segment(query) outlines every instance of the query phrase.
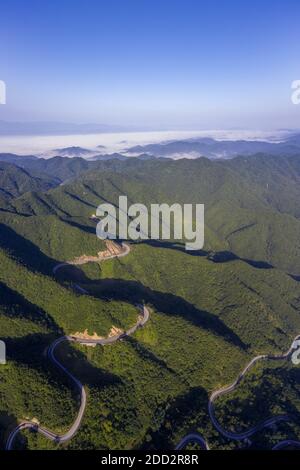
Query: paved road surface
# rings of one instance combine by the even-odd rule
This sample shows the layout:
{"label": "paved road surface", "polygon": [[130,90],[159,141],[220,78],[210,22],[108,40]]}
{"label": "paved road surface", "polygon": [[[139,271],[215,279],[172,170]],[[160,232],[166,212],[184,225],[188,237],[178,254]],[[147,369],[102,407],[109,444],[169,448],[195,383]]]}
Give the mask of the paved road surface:
{"label": "paved road surface", "polygon": [[199,434],[195,433],[191,433],[191,434],[186,435],[179,443],[175,448],[175,450],[180,450],[185,448],[188,444],[193,443],[198,443],[203,450],[210,450],[207,441]]}
{"label": "paved road surface", "polygon": [[[58,360],[55,356],[55,350],[58,345],[65,341],[76,342],[83,344],[97,344],[104,345],[111,344],[126,336],[132,335],[137,329],[143,326],[149,320],[149,311],[146,306],[138,305],[142,315],[138,320],[136,324],[125,333],[119,334],[112,337],[98,340],[96,339],[84,339],[67,336],[59,338],[52,343],[48,350],[48,358],[71,379],[80,392],[80,407],[76,419],[68,431],[63,435],[59,435],[30,421],[22,421],[10,434],[7,441],[6,448],[8,451],[12,448],[15,438],[20,431],[26,429],[31,429],[42,434],[47,438],[55,442],[60,443],[70,440],[79,429],[86,407],[86,393],[84,388],[80,381],[73,376]],[[287,352],[283,354],[273,355],[259,355],[253,358],[245,367],[232,384],[223,387],[213,392],[210,397],[208,407],[209,415],[213,425],[221,435],[229,439],[239,441],[244,440],[266,427],[269,427],[280,421],[288,421],[293,418],[286,415],[282,415],[272,416],[253,427],[243,432],[235,432],[224,429],[215,416],[214,407],[215,400],[222,395],[230,393],[236,389],[246,374],[258,361],[265,360],[280,360],[289,359],[295,348],[295,342],[300,339],[300,335],[298,335]],[[180,450],[186,447],[189,443],[193,443],[197,442],[204,450],[209,450],[209,446],[204,437],[197,433],[192,433],[185,436],[176,447],[176,450]],[[292,445],[296,447],[300,447],[300,442],[292,440],[286,440],[280,442],[273,447],[274,451]],[[124,257],[130,252],[130,245],[123,243],[124,251],[118,255],[113,255],[102,260]],[[59,263],[53,270],[54,275],[61,267],[77,263]],[[76,284],[73,286],[80,292],[84,294],[89,293]]]}
{"label": "paved road surface", "polygon": [[[131,335],[139,328],[143,327],[148,320],[150,315],[150,313],[147,307],[143,305],[137,305],[140,312],[140,315],[136,324],[124,333],[115,335],[111,337],[102,339],[85,339],[69,336],[64,336],[57,339],[51,344],[48,350],[47,355],[50,360],[64,373],[69,377],[79,391],[80,397],[80,407],[76,418],[69,430],[65,434],[61,435],[57,434],[52,431],[45,428],[36,423],[29,421],[22,421],[10,434],[6,443],[6,450],[11,450],[13,446],[15,438],[19,432],[25,429],[30,429],[43,435],[47,438],[57,443],[62,443],[71,439],[79,429],[86,407],[86,393],[84,388],[80,381],[56,358],[55,353],[57,346],[66,341],[71,342],[76,342],[85,345],[91,344],[104,345],[111,344],[127,336]],[[119,255],[115,255],[105,258],[105,260],[125,256],[130,252],[130,246],[124,243],[122,247],[127,248]],[[61,263],[54,268],[53,273],[55,274],[58,270],[60,268],[71,263]],[[87,293],[85,289],[83,293]]]}
{"label": "paved road surface", "polygon": [[273,450],[280,450],[282,449],[290,446],[300,448],[300,443],[299,441],[291,440],[285,440],[276,444],[272,449]]}
{"label": "paved road surface", "polygon": [[[300,335],[297,335],[288,351],[284,354],[272,355],[259,355],[255,357],[249,362],[238,376],[236,380],[231,384],[218,389],[212,393],[209,399],[208,410],[211,421],[214,426],[221,435],[229,439],[239,441],[244,440],[248,438],[264,428],[269,427],[281,421],[292,421],[294,417],[286,415],[280,415],[272,416],[266,419],[249,429],[240,433],[229,431],[223,428],[216,418],[214,411],[214,403],[217,398],[223,395],[234,391],[238,386],[246,374],[258,361],[265,360],[281,360],[290,359],[291,356],[296,346],[295,345],[296,341],[300,338]],[[193,434],[190,434],[184,437],[177,446],[176,449],[182,449],[188,444],[194,442],[198,442],[205,450],[209,450],[209,446],[204,437],[197,433]],[[273,450],[279,449],[293,444],[294,445],[300,447],[300,442],[287,440],[278,443],[273,448]]]}

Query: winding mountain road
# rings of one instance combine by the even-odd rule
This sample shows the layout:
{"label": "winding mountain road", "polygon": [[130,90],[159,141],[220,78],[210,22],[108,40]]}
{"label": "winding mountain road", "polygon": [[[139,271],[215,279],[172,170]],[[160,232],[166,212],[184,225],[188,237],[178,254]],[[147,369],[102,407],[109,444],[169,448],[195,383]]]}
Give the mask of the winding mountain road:
{"label": "winding mountain road", "polygon": [[175,450],[181,450],[185,448],[188,444],[193,443],[198,443],[203,450],[210,450],[209,446],[207,442],[200,434],[196,433],[190,433],[183,438],[175,448]]}
{"label": "winding mountain road", "polygon": [[287,447],[291,447],[289,446],[300,448],[300,442],[295,440],[285,440],[278,443],[274,446],[272,450],[280,450]]}
{"label": "winding mountain road", "polygon": [[[214,403],[217,398],[221,396],[229,393],[235,390],[248,372],[258,361],[265,360],[288,360],[298,346],[296,343],[300,339],[300,335],[297,335],[294,339],[290,348],[286,353],[275,355],[270,355],[268,354],[255,356],[244,368],[233,383],[216,390],[210,395],[208,406],[208,410],[211,421],[217,431],[223,436],[229,439],[238,441],[245,440],[266,427],[270,427],[280,421],[291,421],[294,419],[287,415],[278,415],[268,418],[247,430],[239,433],[226,430],[222,426],[218,421],[215,415]],[[209,445],[203,436],[197,433],[193,433],[184,437],[176,447],[176,449],[183,449],[188,443],[198,442],[204,450],[209,450]],[[280,442],[273,447],[273,450],[275,450],[286,447],[290,445],[294,445],[300,448],[300,442],[292,440],[286,440]]]}
{"label": "winding mountain road", "polygon": [[[63,342],[76,342],[80,344],[87,345],[93,344],[98,345],[106,345],[111,344],[127,336],[131,335],[139,328],[144,326],[148,320],[150,313],[148,309],[145,305],[137,305],[141,313],[135,325],[125,332],[103,339],[87,339],[71,336],[64,336],[57,339],[52,343],[48,349],[47,354],[48,358],[65,374],[69,377],[79,391],[80,397],[80,407],[76,418],[72,425],[66,433],[61,435],[47,429],[32,421],[22,421],[10,434],[7,440],[6,446],[6,450],[12,450],[15,439],[19,432],[26,429],[30,429],[43,435],[47,438],[57,443],[63,443],[69,441],[79,429],[86,407],[87,399],[85,389],[79,380],[56,358],[55,353],[56,348]],[[266,419],[245,431],[241,432],[235,432],[224,429],[217,419],[215,415],[214,403],[216,399],[235,390],[241,382],[249,370],[258,362],[264,360],[288,360],[297,346],[296,342],[300,339],[300,335],[297,335],[288,351],[284,354],[272,355],[267,354],[255,356],[244,368],[233,383],[216,390],[210,395],[208,406],[208,410],[211,421],[216,430],[223,436],[231,440],[240,441],[247,439],[264,428],[269,427],[280,421],[289,421],[293,419],[287,415],[277,415]],[[203,450],[210,450],[208,442],[201,434],[195,433],[190,433],[183,437],[174,450],[179,450],[184,449],[189,443],[198,443]],[[102,261],[114,258],[120,258],[129,254],[130,248],[129,244],[122,243],[122,252],[97,260]],[[293,440],[285,440],[276,444],[272,450],[278,450],[289,446],[300,447],[300,442]],[[76,260],[72,262],[60,263],[54,267],[53,272],[55,275],[58,270],[65,266],[74,265],[81,265],[85,264],[84,260]],[[88,294],[88,292],[76,283],[72,286],[79,292],[83,294]]]}
{"label": "winding mountain road", "polygon": [[[127,336],[131,335],[139,328],[143,327],[149,319],[150,313],[148,308],[144,305],[137,305],[140,312],[139,317],[135,325],[125,332],[107,338],[99,339],[85,339],[72,336],[63,336],[55,340],[48,349],[47,356],[61,371],[69,377],[79,391],[80,397],[80,407],[76,418],[69,430],[65,434],[60,435],[42,426],[35,422],[26,420],[21,422],[10,434],[6,443],[6,450],[11,450],[13,446],[16,437],[18,433],[26,429],[30,429],[43,435],[50,440],[56,443],[63,443],[69,441],[79,429],[86,407],[87,399],[85,389],[79,380],[59,361],[55,355],[56,348],[63,342],[75,342],[84,345],[88,345],[92,344],[99,345],[106,345],[111,344]],[[121,253],[103,258],[102,261],[107,259],[118,258],[125,256],[130,252],[130,248],[128,244],[123,243],[122,246],[123,249]],[[53,269],[54,275],[62,267],[69,265],[79,264],[71,262],[69,263],[61,263]],[[75,285],[76,289],[84,293],[88,293],[79,286]]]}

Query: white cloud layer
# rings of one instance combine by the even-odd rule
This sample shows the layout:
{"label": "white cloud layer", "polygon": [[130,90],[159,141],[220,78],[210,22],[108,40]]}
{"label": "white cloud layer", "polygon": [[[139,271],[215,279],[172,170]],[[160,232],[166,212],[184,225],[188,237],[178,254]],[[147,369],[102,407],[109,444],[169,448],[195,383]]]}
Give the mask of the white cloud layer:
{"label": "white cloud layer", "polygon": [[[208,131],[171,131],[149,132],[121,133],[108,133],[84,135],[50,136],[0,136],[0,153],[13,153],[21,155],[27,155],[32,154],[47,157],[53,156],[53,150],[59,148],[77,146],[93,150],[96,153],[102,153],[125,152],[126,149],[132,146],[163,142],[171,140],[176,140],[200,137],[210,137],[219,140],[253,140],[276,141],[284,140],[287,135],[288,131],[259,131],[237,130],[228,131],[226,130],[210,130]],[[103,148],[96,149],[99,146],[103,146]]]}

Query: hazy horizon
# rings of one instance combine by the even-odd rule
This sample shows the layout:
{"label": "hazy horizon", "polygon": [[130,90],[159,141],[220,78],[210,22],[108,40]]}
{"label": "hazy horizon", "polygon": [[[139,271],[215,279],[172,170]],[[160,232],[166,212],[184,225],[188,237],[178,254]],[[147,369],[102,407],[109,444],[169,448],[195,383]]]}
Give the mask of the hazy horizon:
{"label": "hazy horizon", "polygon": [[[175,131],[156,131],[134,132],[113,132],[93,134],[63,135],[43,135],[29,136],[25,135],[17,136],[0,136],[0,153],[14,153],[20,155],[31,154],[44,157],[53,156],[52,151],[56,149],[61,148],[77,146],[93,150],[99,154],[104,153],[125,152],[127,148],[136,145],[143,145],[183,139],[209,137],[218,140],[258,140],[271,142],[283,140],[290,135],[291,131],[285,130],[278,131],[230,130],[224,130],[213,130]],[[96,150],[98,146],[104,146],[100,149]]]}

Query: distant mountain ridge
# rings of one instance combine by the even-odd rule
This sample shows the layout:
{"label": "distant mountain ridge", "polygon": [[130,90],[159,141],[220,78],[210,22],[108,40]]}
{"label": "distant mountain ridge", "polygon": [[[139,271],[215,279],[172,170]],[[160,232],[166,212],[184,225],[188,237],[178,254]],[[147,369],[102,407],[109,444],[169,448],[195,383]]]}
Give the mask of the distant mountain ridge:
{"label": "distant mountain ridge", "polygon": [[[233,444],[218,436],[207,420],[207,404],[211,391],[231,382],[254,355],[284,352],[299,331],[300,291],[300,151],[298,155],[273,155],[260,154],[224,160],[203,158],[174,160],[147,156],[135,158],[100,156],[98,160],[58,157],[47,159],[6,154],[0,156],[0,336],[8,345],[8,366],[0,369],[0,443],[4,449],[8,431],[17,425],[16,417],[37,416],[58,433],[78,411],[78,398],[59,373],[49,367],[45,352],[54,338],[87,330],[107,338],[113,325],[125,332],[136,320],[137,312],[134,306],[143,302],[151,308],[151,321],[129,341],[120,342],[118,351],[113,348],[85,351],[81,348],[61,349],[66,366],[75,372],[88,391],[87,410],[82,428],[65,449],[139,448],[150,449],[173,448],[189,428],[204,432],[215,447],[232,449]],[[185,251],[183,242],[171,240],[145,240],[131,243],[130,255],[122,260],[68,267],[59,276],[52,273],[55,266],[83,255],[94,255],[103,250],[103,242],[96,237],[96,225],[92,217],[100,203],[109,202],[116,206],[120,195],[125,195],[131,203],[138,202],[148,207],[152,203],[205,203],[205,247],[199,252]],[[261,386],[259,377],[242,383],[250,397],[241,393],[231,406],[237,405],[233,426],[248,425],[249,403],[260,404],[253,422],[258,423],[263,414],[299,416],[299,369],[278,366],[282,375],[273,377],[274,371],[266,360],[267,383]],[[259,434],[250,446],[255,448],[270,447],[279,439],[277,430]],[[16,447],[49,449],[49,443],[36,439],[36,433],[27,433],[26,439],[16,443]],[[284,428],[282,438],[300,437],[300,427]],[[220,420],[229,418],[228,407],[216,408]],[[90,294],[80,295],[75,285]]]}
{"label": "distant mountain ridge", "polygon": [[56,156],[67,157],[71,158],[74,157],[84,157],[93,154],[93,151],[88,149],[77,146],[71,146],[73,147],[68,147],[57,149],[56,148],[53,152]]}
{"label": "distant mountain ridge", "polygon": [[260,153],[266,153],[275,155],[286,154],[292,155],[300,152],[300,135],[294,135],[283,142],[274,142],[250,140],[216,140],[212,138],[197,138],[171,141],[163,143],[158,143],[143,145],[139,145],[128,148],[126,154],[133,155],[142,153],[150,154],[157,157],[182,158],[198,158],[202,156],[213,159],[222,158],[232,158],[239,155],[250,155]]}
{"label": "distant mountain ridge", "polygon": [[[118,204],[116,194],[127,194],[130,199],[142,203],[156,202],[158,193],[161,200],[175,202],[203,202],[206,206],[206,222],[210,230],[211,246],[214,247],[217,239],[222,245],[224,250],[229,250],[244,258],[260,260],[275,265],[293,274],[300,275],[300,255],[299,248],[295,240],[300,238],[300,210],[299,206],[300,192],[300,152],[298,155],[278,156],[259,154],[247,157],[243,156],[228,160],[210,160],[206,158],[191,160],[184,159],[176,161],[164,158],[114,158],[91,161],[81,158],[72,158],[56,157],[48,159],[26,159],[14,168],[17,176],[21,167],[32,176],[41,178],[44,186],[39,188],[34,185],[15,199],[10,201],[10,210],[27,216],[54,214],[61,216],[75,217],[79,214],[88,218],[95,210],[101,200],[108,200]],[[53,189],[46,190],[50,180]],[[258,246],[254,241],[259,238],[261,242]],[[289,245],[293,246],[294,253],[290,250]]]}
{"label": "distant mountain ridge", "polygon": [[34,171],[28,171],[11,163],[0,162],[0,207],[5,208],[7,207],[7,203],[13,199],[31,191],[43,192],[58,186],[58,181],[56,178]]}

